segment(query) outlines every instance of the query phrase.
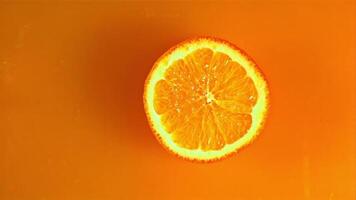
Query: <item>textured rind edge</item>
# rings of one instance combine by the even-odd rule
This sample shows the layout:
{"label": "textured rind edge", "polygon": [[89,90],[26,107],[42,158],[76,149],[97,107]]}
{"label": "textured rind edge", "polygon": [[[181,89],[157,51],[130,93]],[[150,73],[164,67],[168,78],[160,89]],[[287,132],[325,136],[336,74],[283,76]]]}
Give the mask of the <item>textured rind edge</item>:
{"label": "textured rind edge", "polygon": [[[232,43],[223,39],[218,38],[210,36],[199,36],[187,39],[177,44],[169,49],[162,55],[156,60],[147,77],[144,84],[144,95],[143,93],[144,108],[146,115],[146,117],[153,134],[158,141],[164,149],[177,157],[182,159],[194,162],[205,163],[209,163],[228,158],[234,155],[244,149],[254,141],[257,140],[256,139],[263,129],[266,123],[266,118],[270,111],[270,90],[268,82],[266,79],[264,73],[260,69],[254,59],[250,56],[243,50],[238,47]],[[253,67],[258,76],[264,81],[266,89],[265,94],[265,107],[262,120],[255,133],[251,139],[246,143],[232,151],[222,156],[206,159],[187,157],[183,155],[179,154],[173,150],[168,147],[170,146],[165,143],[159,133],[155,130],[153,121],[150,116],[148,109],[147,94],[147,87],[153,73],[162,59],[168,56],[178,48],[184,45],[198,41],[200,40],[207,40],[219,43],[222,43],[239,52],[243,56],[251,63],[253,63]]]}

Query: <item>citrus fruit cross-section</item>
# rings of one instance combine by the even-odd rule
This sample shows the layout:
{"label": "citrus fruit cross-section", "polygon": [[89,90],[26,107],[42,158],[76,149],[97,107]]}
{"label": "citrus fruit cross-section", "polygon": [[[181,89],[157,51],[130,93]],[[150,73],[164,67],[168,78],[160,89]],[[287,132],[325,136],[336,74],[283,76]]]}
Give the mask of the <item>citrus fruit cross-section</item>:
{"label": "citrus fruit cross-section", "polygon": [[234,45],[224,40],[207,37],[201,37],[185,41],[168,50],[156,61],[146,80],[144,88],[144,104],[148,120],[155,136],[166,149],[180,157],[190,160],[203,161],[209,161],[218,160],[232,154],[248,144],[259,134],[264,123],[268,109],[268,86],[262,74],[250,57]]}

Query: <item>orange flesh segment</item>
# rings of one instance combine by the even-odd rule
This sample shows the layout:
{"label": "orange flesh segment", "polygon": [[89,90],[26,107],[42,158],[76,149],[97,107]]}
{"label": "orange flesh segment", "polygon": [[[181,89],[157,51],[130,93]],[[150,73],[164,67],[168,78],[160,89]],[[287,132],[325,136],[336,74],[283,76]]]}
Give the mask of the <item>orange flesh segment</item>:
{"label": "orange flesh segment", "polygon": [[257,92],[253,81],[247,76],[244,68],[236,62],[232,61],[230,57],[223,53],[213,51],[207,48],[201,48],[191,53],[184,58],[176,61],[168,68],[164,75],[164,79],[159,80],[155,86],[154,107],[155,111],[160,115],[161,121],[166,131],[171,134],[173,139],[176,144],[187,149],[201,149],[205,151],[222,149],[226,144],[230,144],[236,141],[244,135],[251,126],[252,120],[250,113],[258,98]]}

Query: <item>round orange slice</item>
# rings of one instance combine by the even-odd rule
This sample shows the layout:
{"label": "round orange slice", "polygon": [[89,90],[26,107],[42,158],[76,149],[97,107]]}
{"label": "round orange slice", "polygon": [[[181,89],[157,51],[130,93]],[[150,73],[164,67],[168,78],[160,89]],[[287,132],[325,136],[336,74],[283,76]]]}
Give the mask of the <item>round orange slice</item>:
{"label": "round orange slice", "polygon": [[220,39],[206,37],[202,37],[185,41],[170,49],[157,60],[147,78],[145,83],[144,96],[144,104],[147,117],[154,134],[164,147],[178,156],[189,160],[206,161],[217,160],[232,154],[253,141],[260,131],[264,123],[268,109],[268,89],[266,81],[254,62],[241,50],[231,43]]}

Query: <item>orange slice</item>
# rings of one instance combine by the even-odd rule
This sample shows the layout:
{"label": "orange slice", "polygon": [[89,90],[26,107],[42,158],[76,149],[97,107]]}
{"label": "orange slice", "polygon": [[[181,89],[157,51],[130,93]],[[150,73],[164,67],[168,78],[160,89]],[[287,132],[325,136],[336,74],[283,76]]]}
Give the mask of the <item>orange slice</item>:
{"label": "orange slice", "polygon": [[144,99],[145,110],[152,129],[156,137],[164,147],[180,157],[191,160],[206,161],[217,160],[232,154],[252,141],[259,133],[264,123],[268,107],[268,89],[266,81],[254,62],[241,50],[229,42],[214,38],[202,37],[183,42],[172,48],[159,58],[154,65],[145,82]]}

